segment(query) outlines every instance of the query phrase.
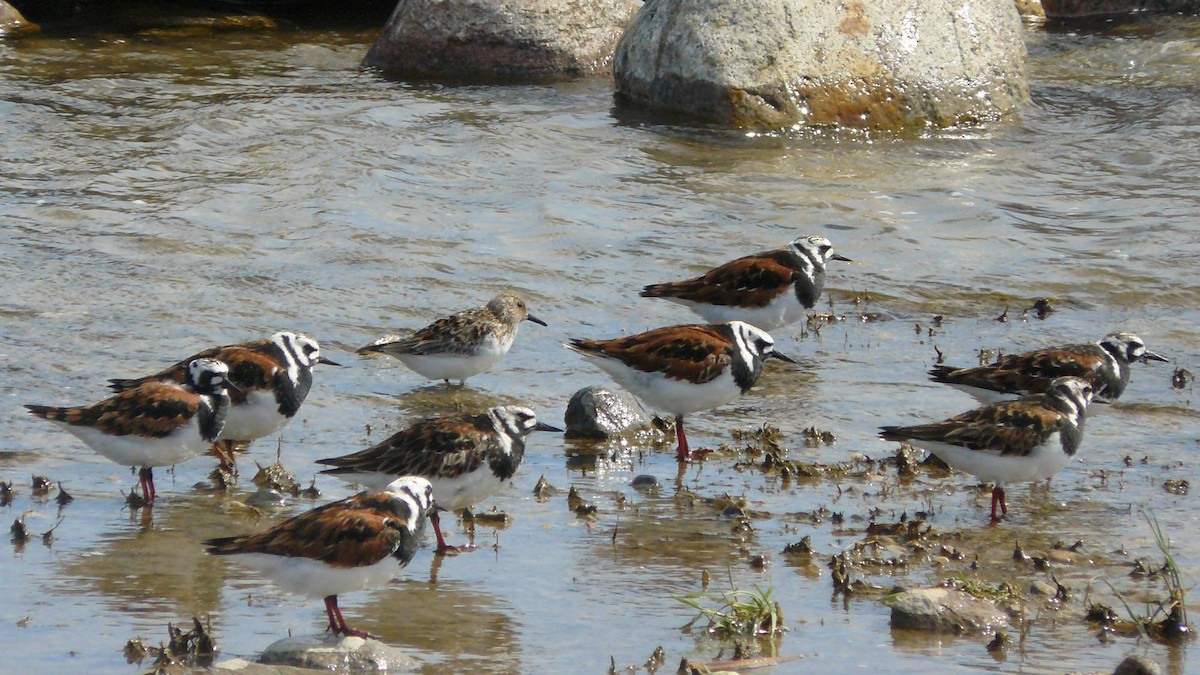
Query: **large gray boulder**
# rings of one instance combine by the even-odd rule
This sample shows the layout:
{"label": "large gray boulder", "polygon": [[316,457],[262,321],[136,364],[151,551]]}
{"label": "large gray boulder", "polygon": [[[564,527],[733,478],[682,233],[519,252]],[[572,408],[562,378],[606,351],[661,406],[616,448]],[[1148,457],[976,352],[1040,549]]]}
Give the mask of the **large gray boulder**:
{"label": "large gray boulder", "polygon": [[1028,97],[1024,68],[1026,53],[1021,33],[1021,21],[1014,3],[991,0],[852,0],[845,2],[814,0],[648,0],[624,34],[615,56],[614,69],[619,96],[634,106],[678,112],[725,126],[778,129],[804,124],[900,129],[929,125],[944,126],[990,119],[1014,109]]}
{"label": "large gray boulder", "polygon": [[640,0],[400,0],[382,32],[371,45],[363,63],[396,77],[481,80],[577,77],[609,71],[614,50],[627,23],[641,6]]}

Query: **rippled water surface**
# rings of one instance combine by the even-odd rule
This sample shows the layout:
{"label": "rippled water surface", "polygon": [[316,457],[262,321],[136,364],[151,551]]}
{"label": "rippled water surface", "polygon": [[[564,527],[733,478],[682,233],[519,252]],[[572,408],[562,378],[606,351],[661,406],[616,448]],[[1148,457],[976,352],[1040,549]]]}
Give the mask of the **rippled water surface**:
{"label": "rippled water surface", "polygon": [[[964,474],[899,481],[893,468],[847,479],[780,482],[721,453],[678,478],[700,497],[746,496],[754,531],[740,534],[712,508],[675,497],[676,467],[669,446],[600,453],[550,434],[536,434],[512,488],[489,502],[512,516],[506,529],[476,528],[476,551],[440,560],[424,549],[394,586],[341,598],[348,620],[411,652],[433,672],[599,672],[642,663],[661,644],[671,673],[681,657],[710,661],[734,645],[680,631],[694,614],[675,598],[700,591],[703,571],[711,575],[709,591],[770,586],[791,629],[772,649],[790,660],[776,672],[1108,671],[1128,653],[1146,653],[1173,673],[1198,672],[1191,650],[1120,637],[1103,640],[1081,618],[1086,590],[1124,612],[1108,583],[1133,599],[1161,597],[1161,585],[1128,577],[1133,558],[1159,555],[1143,512],[1159,517],[1188,580],[1200,577],[1196,497],[1163,489],[1168,478],[1197,482],[1197,414],[1193,387],[1171,388],[1172,368],[1198,369],[1200,152],[1200,24],[1191,16],[1086,31],[1027,27],[1032,101],[1005,124],[896,138],[818,132],[759,138],[646,124],[615,109],[608,80],[532,86],[411,86],[381,79],[356,67],[375,31],[292,29],[218,33],[89,32],[0,43],[0,431],[0,479],[16,483],[16,499],[0,511],[5,523],[23,517],[35,539],[0,552],[0,671],[133,671],[120,654],[127,639],[166,640],[166,625],[209,616],[223,657],[252,657],[277,638],[321,631],[320,603],[283,595],[239,567],[201,554],[201,538],[256,529],[313,505],[302,497],[257,520],[234,505],[253,491],[247,473],[276,454],[306,485],[315,474],[311,460],[360,449],[424,414],[515,399],[557,424],[573,390],[607,380],[559,345],[567,336],[610,336],[693,319],[673,305],[637,297],[644,284],[692,275],[738,255],[779,246],[799,234],[822,233],[855,262],[830,267],[827,310],[846,319],[816,331],[797,325],[775,336],[799,367],[769,367],[756,390],[736,404],[689,418],[694,445],[731,443],[731,430],[777,425],[793,458],[825,463],[892,456],[897,447],[874,438],[877,425],[939,419],[974,405],[966,396],[926,381],[924,371],[942,352],[949,363],[974,363],[981,349],[1019,350],[1133,330],[1173,363],[1139,366],[1121,403],[1090,421],[1081,458],[1046,486],[1010,488],[1011,519],[996,528],[986,525],[986,498]],[[323,368],[298,419],[245,457],[242,481],[228,493],[211,490],[208,458],[159,472],[162,498],[151,511],[129,512],[121,498],[136,478],[20,408],[22,403],[77,404],[101,399],[105,378],[139,375],[207,346],[261,337],[281,329],[308,331],[343,368]],[[1022,588],[1050,574],[1011,560],[1015,541],[1031,552],[1082,539],[1085,556],[1052,572],[1076,594],[1065,610],[1030,608],[1026,638],[1001,659],[988,655],[985,638],[916,636],[891,630],[878,593],[833,600],[827,559],[863,539],[868,518],[889,522],[920,510],[968,556],[939,568],[918,554],[907,569],[855,573],[886,590],[967,573],[976,554],[981,578]],[[518,290],[549,328],[526,323],[508,359],[461,390],[430,385],[392,360],[360,359],[352,350],[370,340],[485,301],[501,288]],[[76,498],[64,508],[30,493],[31,475],[50,476]],[[600,510],[591,522],[568,511],[564,490],[573,485]],[[834,433],[835,444],[807,448],[800,433],[809,426]],[[635,474],[655,474],[664,488],[648,494],[629,487]],[[320,502],[350,494],[340,482],[319,478]],[[809,560],[780,553],[807,534],[816,552]],[[531,494],[539,475],[563,491],[543,503]],[[1022,311],[1045,296],[1057,310],[1040,320]],[[36,536],[57,525],[49,546]]]}

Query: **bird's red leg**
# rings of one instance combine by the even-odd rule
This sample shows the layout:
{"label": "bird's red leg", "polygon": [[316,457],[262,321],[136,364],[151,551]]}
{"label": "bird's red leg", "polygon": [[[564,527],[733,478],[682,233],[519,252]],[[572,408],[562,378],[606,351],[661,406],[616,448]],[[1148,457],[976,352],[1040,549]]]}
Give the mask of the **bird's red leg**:
{"label": "bird's red leg", "polygon": [[139,478],[144,500],[148,502],[154,502],[156,495],[156,490],[153,482],[152,467],[141,467],[139,471]]}
{"label": "bird's red leg", "polygon": [[711,450],[704,448],[700,448],[694,451],[690,449],[684,428],[683,416],[679,415],[675,417],[676,425],[676,432],[678,441],[677,456],[677,461],[683,462],[700,457],[711,452]]}
{"label": "bird's red leg", "polygon": [[993,521],[999,520],[996,514],[997,505],[999,506],[1003,517],[1007,515],[1007,508],[1005,498],[1005,493],[1003,488],[999,486],[994,486],[992,493],[992,498],[991,517]]}
{"label": "bird's red leg", "polygon": [[[370,638],[376,637],[367,632],[350,628],[346,623],[337,604],[337,595],[332,595],[325,598],[326,607],[331,617],[331,627],[335,635],[340,634],[351,637]],[[334,617],[336,617],[336,626],[334,626]]]}
{"label": "bird's red leg", "polygon": [[326,631],[336,635],[341,631],[335,615],[336,601],[336,595],[324,597],[325,607],[329,621],[329,625],[326,630]]}
{"label": "bird's red leg", "polygon": [[449,546],[445,543],[443,534],[440,525],[440,519],[439,510],[435,509],[430,513],[430,520],[433,527],[435,536],[437,541],[437,548],[435,552],[438,554],[453,554],[459,552],[459,548],[454,546]]}

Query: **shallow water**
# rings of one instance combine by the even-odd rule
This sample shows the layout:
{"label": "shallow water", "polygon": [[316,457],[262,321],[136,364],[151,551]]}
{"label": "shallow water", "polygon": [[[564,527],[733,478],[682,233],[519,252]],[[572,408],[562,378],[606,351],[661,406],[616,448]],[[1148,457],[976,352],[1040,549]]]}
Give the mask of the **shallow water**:
{"label": "shallow water", "polygon": [[[592,81],[534,86],[417,87],[383,80],[356,67],[375,31],[283,28],[180,38],[122,31],[0,43],[0,479],[15,482],[18,496],[0,515],[23,517],[36,538],[0,557],[0,673],[69,668],[129,672],[120,650],[127,640],[165,641],[167,625],[210,616],[222,657],[253,656],[279,637],[319,632],[324,620],[319,603],[283,595],[235,565],[202,555],[199,540],[262,528],[313,503],[293,499],[276,515],[253,520],[233,503],[249,496],[251,459],[267,464],[278,446],[286,465],[307,485],[315,473],[311,460],[363,448],[416,417],[508,399],[535,406],[543,419],[558,423],[572,391],[607,380],[561,346],[569,336],[605,337],[693,319],[674,306],[637,297],[641,285],[690,275],[741,254],[776,247],[799,234],[820,233],[856,263],[832,263],[827,291],[833,313],[846,318],[817,332],[793,327],[776,335],[781,349],[799,359],[795,369],[774,365],[738,403],[688,419],[694,445],[729,443],[732,430],[775,424],[794,457],[815,463],[890,456],[896,445],[875,439],[877,425],[941,418],[973,406],[972,400],[926,381],[923,371],[943,352],[948,363],[974,363],[980,348],[1008,351],[1094,339],[1116,328],[1138,333],[1173,363],[1139,367],[1123,401],[1090,421],[1081,458],[1045,487],[1010,489],[1011,519],[986,526],[986,497],[972,479],[924,475],[899,481],[894,470],[844,479],[787,482],[737,468],[731,455],[690,467],[679,481],[700,496],[745,495],[756,515],[749,535],[714,510],[677,499],[671,448],[633,448],[592,459],[559,436],[537,433],[512,488],[484,506],[498,506],[513,518],[505,529],[478,528],[477,551],[440,560],[423,550],[395,586],[341,600],[348,620],[413,653],[431,672],[601,672],[644,662],[660,644],[667,652],[666,669],[683,657],[709,661],[732,645],[679,630],[694,614],[675,598],[700,591],[702,570],[711,573],[711,589],[771,587],[790,628],[775,652],[791,659],[776,671],[1106,671],[1130,652],[1145,652],[1173,673],[1199,671],[1185,648],[1118,637],[1105,641],[1079,617],[1089,579],[1103,579],[1124,592],[1162,592],[1157,585],[1128,578],[1129,565],[1138,556],[1158,557],[1143,508],[1172,535],[1178,563],[1193,581],[1200,570],[1194,497],[1163,488],[1168,478],[1196,481],[1197,411],[1191,386],[1170,387],[1173,366],[1197,371],[1200,25],[1192,16],[1075,32],[1030,25],[1027,30],[1033,100],[1015,118],[981,129],[940,131],[900,138],[809,132],[775,138],[717,133],[640,122],[613,107],[610,82]],[[345,368],[322,368],[299,418],[244,459],[241,484],[226,494],[207,489],[207,458],[158,473],[163,498],[151,512],[122,508],[122,493],[137,481],[66,434],[23,413],[25,403],[75,404],[101,399],[106,377],[136,376],[210,345],[260,337],[281,329],[306,330]],[[968,571],[976,553],[981,576],[1021,587],[1048,577],[1010,554],[1018,539],[1027,551],[1083,540],[1088,561],[1052,569],[1076,594],[1068,609],[1039,611],[1021,646],[996,660],[979,638],[915,636],[888,628],[888,609],[875,595],[833,600],[827,559],[862,539],[872,513],[880,522],[927,510],[931,524],[972,555],[941,568],[925,561],[891,572],[865,571],[874,584],[914,586]],[[485,301],[501,288],[520,290],[547,327],[526,324],[506,361],[461,391],[427,384],[392,360],[358,358],[352,349],[385,334]],[[30,495],[30,476],[47,475],[77,498],[63,509]],[[565,492],[573,484],[600,514],[589,523],[567,510]],[[806,449],[800,431],[813,426],[836,435],[836,444]],[[810,562],[779,552],[807,534],[817,553]],[[629,486],[635,474],[655,474],[662,490],[643,494]],[[319,503],[350,494],[338,481],[321,478]],[[531,494],[540,475],[562,491],[543,503]],[[1057,309],[1042,321],[1021,313],[1048,296]],[[1093,584],[1093,596],[1123,609],[1103,581]],[[36,536],[58,524],[49,547]],[[749,565],[760,554],[770,560],[764,572]]]}

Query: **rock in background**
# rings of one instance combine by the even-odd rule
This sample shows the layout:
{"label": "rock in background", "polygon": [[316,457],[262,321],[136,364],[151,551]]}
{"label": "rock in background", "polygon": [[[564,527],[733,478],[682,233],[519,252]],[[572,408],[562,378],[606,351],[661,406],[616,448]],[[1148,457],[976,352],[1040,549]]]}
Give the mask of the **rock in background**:
{"label": "rock in background", "polygon": [[372,44],[363,63],[394,77],[412,77],[424,79],[493,80],[575,77],[608,72],[614,50],[627,23],[641,6],[640,0],[401,0],[378,38]]}
{"label": "rock in background", "polygon": [[0,0],[0,37],[12,36],[39,32],[39,27],[35,24],[28,22],[19,11],[4,0]]}
{"label": "rock in background", "polygon": [[632,106],[672,111],[724,126],[777,129],[803,124],[889,129],[953,125],[991,119],[1013,110],[1028,97],[1024,66],[1026,53],[1015,3],[990,0],[919,0],[826,2],[819,0],[648,0],[618,45],[614,66],[618,92]]}

